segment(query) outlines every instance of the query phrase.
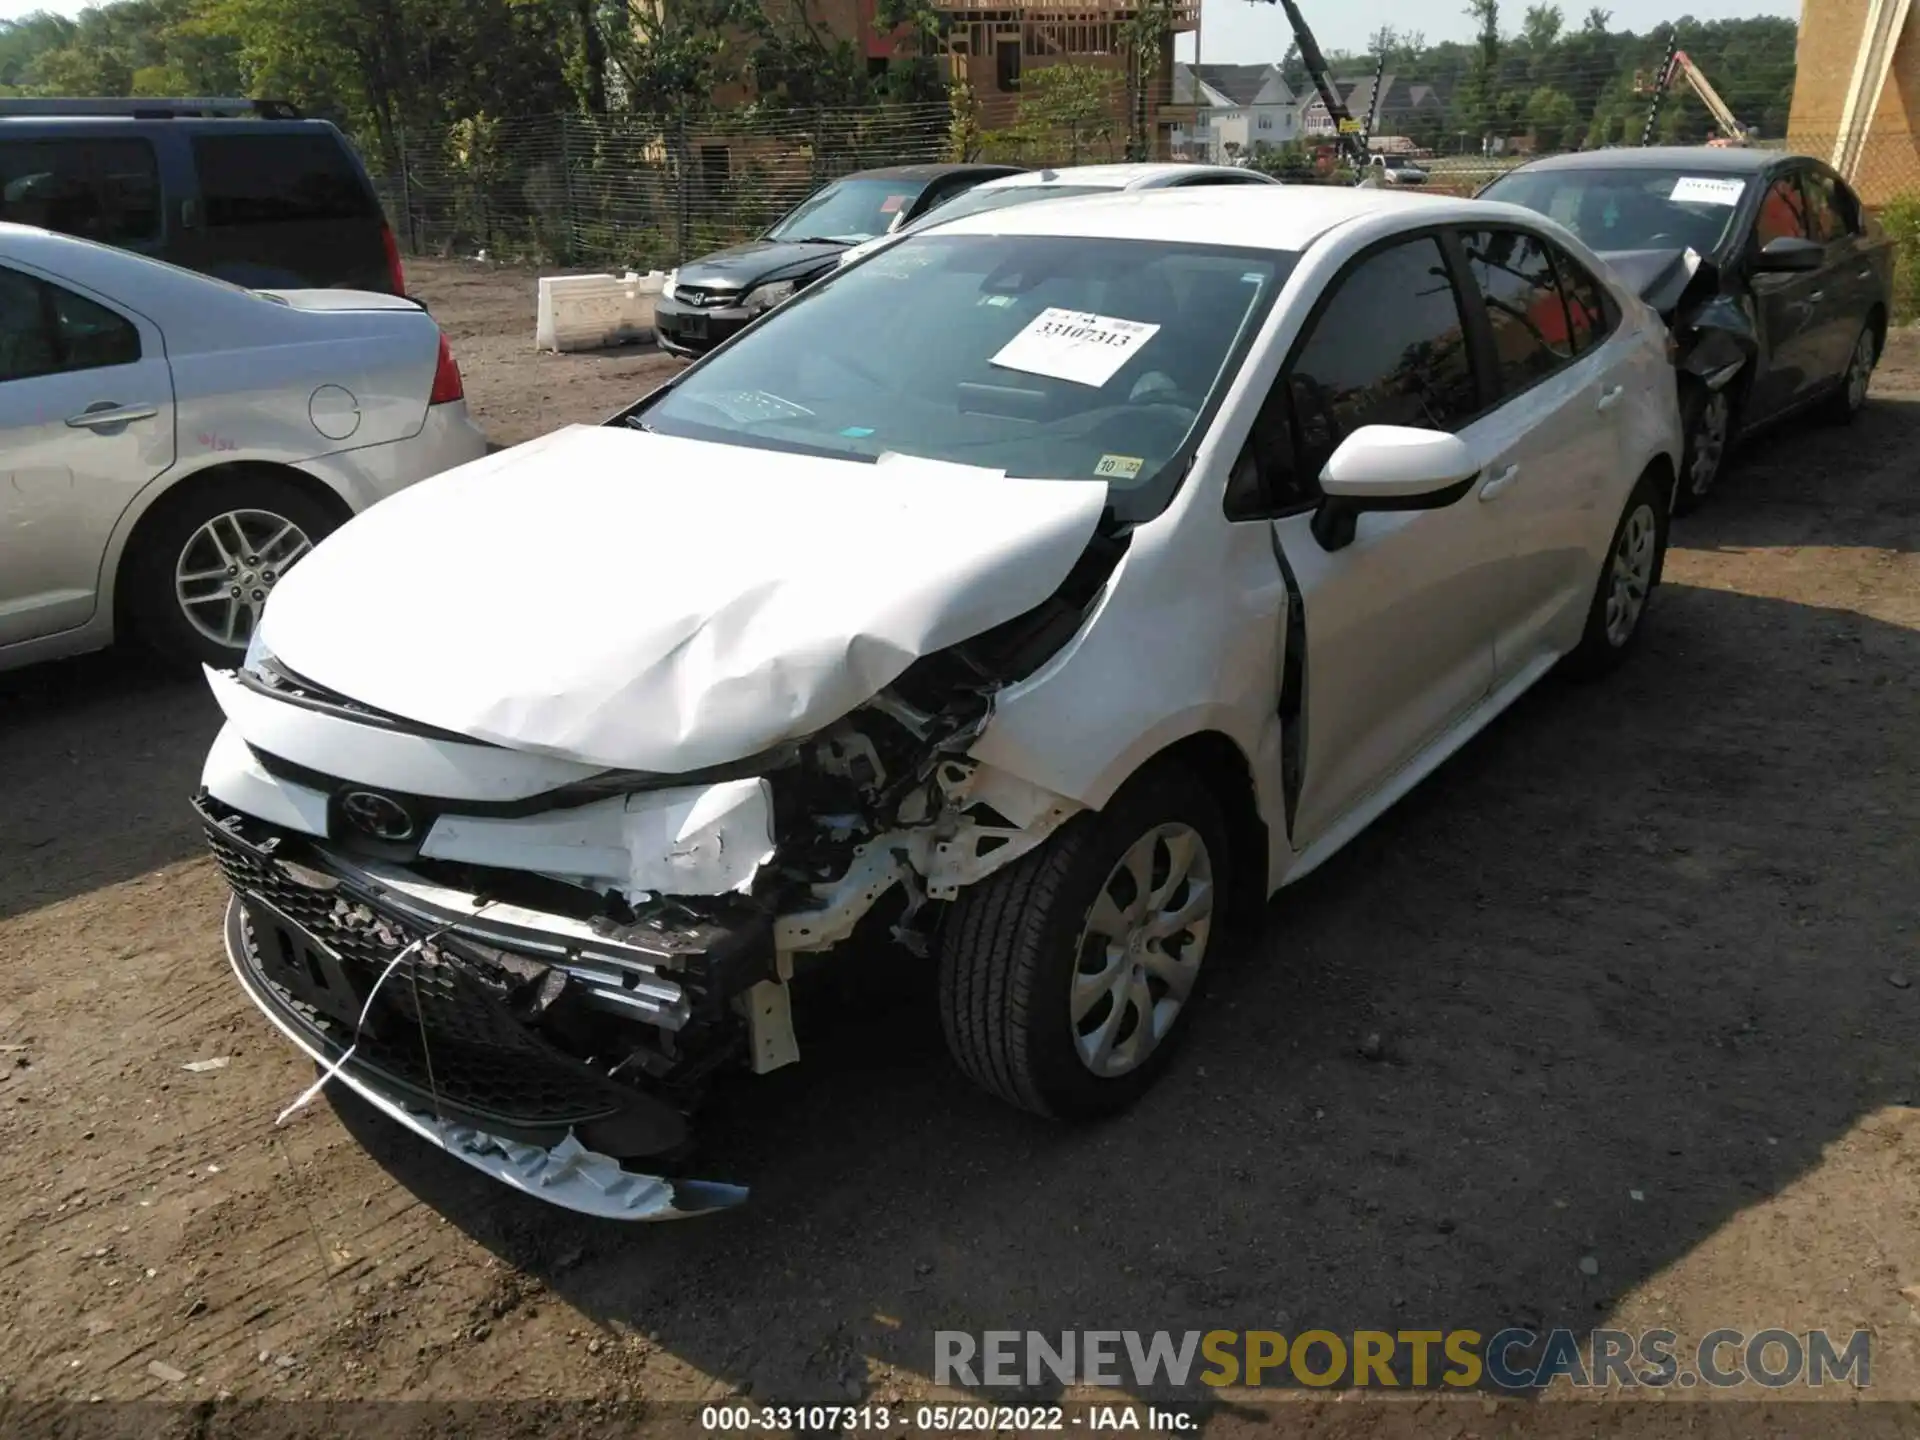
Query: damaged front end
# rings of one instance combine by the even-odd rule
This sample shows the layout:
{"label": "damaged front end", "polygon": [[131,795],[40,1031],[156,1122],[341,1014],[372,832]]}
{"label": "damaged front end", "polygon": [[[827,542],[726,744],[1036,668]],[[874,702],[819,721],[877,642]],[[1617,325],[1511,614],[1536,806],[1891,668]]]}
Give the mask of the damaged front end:
{"label": "damaged front end", "polygon": [[1749,301],[1726,284],[1722,267],[1691,249],[1606,252],[1602,256],[1631,289],[1658,312],[1674,338],[1676,368],[1712,392],[1723,390],[1746,368],[1758,351],[1758,332]]}
{"label": "damaged front end", "polygon": [[815,957],[852,937],[869,919],[911,952],[925,956],[939,903],[1037,846],[1082,807],[969,757],[1001,689],[1034,673],[1078,632],[1128,543],[1099,534],[1047,602],[974,638],[921,657],[878,694],[815,734],[740,760],[676,776],[596,770],[440,732],[364,707],[257,652],[242,671],[208,677],[228,717],[195,800],[211,848],[234,892],[225,924],[230,963],[249,996],[290,1039],[392,1119],[506,1184],[577,1211],[618,1219],[673,1219],[739,1203],[744,1189],[681,1177],[692,1155],[692,1118],[717,1080],[744,1070],[762,1074],[797,1060],[789,984]]}

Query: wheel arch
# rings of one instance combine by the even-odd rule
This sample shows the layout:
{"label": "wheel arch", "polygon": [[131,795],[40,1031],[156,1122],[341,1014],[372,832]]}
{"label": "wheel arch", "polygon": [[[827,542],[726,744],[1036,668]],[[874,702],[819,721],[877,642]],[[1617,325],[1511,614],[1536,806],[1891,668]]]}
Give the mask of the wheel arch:
{"label": "wheel arch", "polygon": [[1236,931],[1256,927],[1264,913],[1268,895],[1269,829],[1260,813],[1252,767],[1242,747],[1221,730],[1203,730],[1185,736],[1156,752],[1136,773],[1136,777],[1161,768],[1181,768],[1198,778],[1218,805],[1227,832],[1232,880],[1229,921]]}
{"label": "wheel arch", "polygon": [[211,484],[237,477],[264,475],[289,482],[314,501],[331,509],[343,522],[354,513],[351,504],[333,486],[292,464],[261,460],[238,460],[209,465],[182,476],[165,475],[141,492],[123,514],[102,565],[100,611],[112,615],[113,639],[123,639],[129,632],[129,617],[123,612],[129,568],[136,563],[144,541],[156,523]]}

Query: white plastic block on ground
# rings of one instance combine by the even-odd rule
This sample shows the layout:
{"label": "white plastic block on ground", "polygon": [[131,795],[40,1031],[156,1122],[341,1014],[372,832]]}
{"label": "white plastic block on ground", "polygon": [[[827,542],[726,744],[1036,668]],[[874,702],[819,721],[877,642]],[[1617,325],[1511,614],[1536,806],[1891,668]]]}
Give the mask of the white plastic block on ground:
{"label": "white plastic block on ground", "polygon": [[590,350],[629,343],[651,343],[654,338],[654,302],[666,279],[660,271],[641,274],[629,272],[623,276],[604,274],[539,278],[536,346],[539,350],[561,352]]}

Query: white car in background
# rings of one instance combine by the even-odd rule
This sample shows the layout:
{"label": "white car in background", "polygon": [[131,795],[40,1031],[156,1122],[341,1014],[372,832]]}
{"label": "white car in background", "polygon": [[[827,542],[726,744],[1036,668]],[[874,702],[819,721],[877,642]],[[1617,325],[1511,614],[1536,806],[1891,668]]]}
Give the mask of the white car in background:
{"label": "white car in background", "polygon": [[290,566],[352,515],[411,483],[485,454],[485,439],[466,411],[460,374],[438,326],[417,302],[393,296],[337,290],[251,291],[138,255],[43,230],[0,223],[0,669],[100,648],[128,635],[171,658],[233,665],[244,653],[267,598]]}
{"label": "white car in background", "polygon": [[738,1202],[740,1190],[685,1178],[691,1118],[715,1076],[797,1061],[790,982],[865,923],[933,966],[948,1046],[968,1076],[1017,1107],[1077,1119],[1135,1101],[1169,1062],[1223,930],[1323,863],[1563,660],[1598,674],[1630,652],[1660,572],[1682,439],[1665,326],[1572,235],[1531,210],[1377,190],[1247,187],[1086,197],[955,219],[820,281],[601,427],[574,426],[412,488],[325,541],[279,590],[244,666],[208,677],[228,721],[207,759],[197,809],[232,890],[224,933],[237,983],[283,1033],[401,1125],[500,1180],[551,1202],[618,1219],[660,1219]]}
{"label": "white car in background", "polygon": [[934,207],[912,223],[846,250],[838,262],[843,267],[904,237],[961,217],[1042,200],[1127,191],[1141,191],[1226,185],[1276,185],[1280,182],[1258,171],[1239,167],[1188,163],[1146,162],[1050,168],[1004,177],[975,186]]}

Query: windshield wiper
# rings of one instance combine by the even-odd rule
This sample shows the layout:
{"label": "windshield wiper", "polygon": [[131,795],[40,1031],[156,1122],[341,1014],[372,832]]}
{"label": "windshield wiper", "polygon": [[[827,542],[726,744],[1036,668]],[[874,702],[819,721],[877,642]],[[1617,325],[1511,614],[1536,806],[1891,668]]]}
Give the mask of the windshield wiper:
{"label": "windshield wiper", "polygon": [[855,241],[839,237],[825,236],[804,236],[800,237],[782,236],[777,238],[785,243],[806,244],[825,244],[838,245],[843,247],[853,245]]}

